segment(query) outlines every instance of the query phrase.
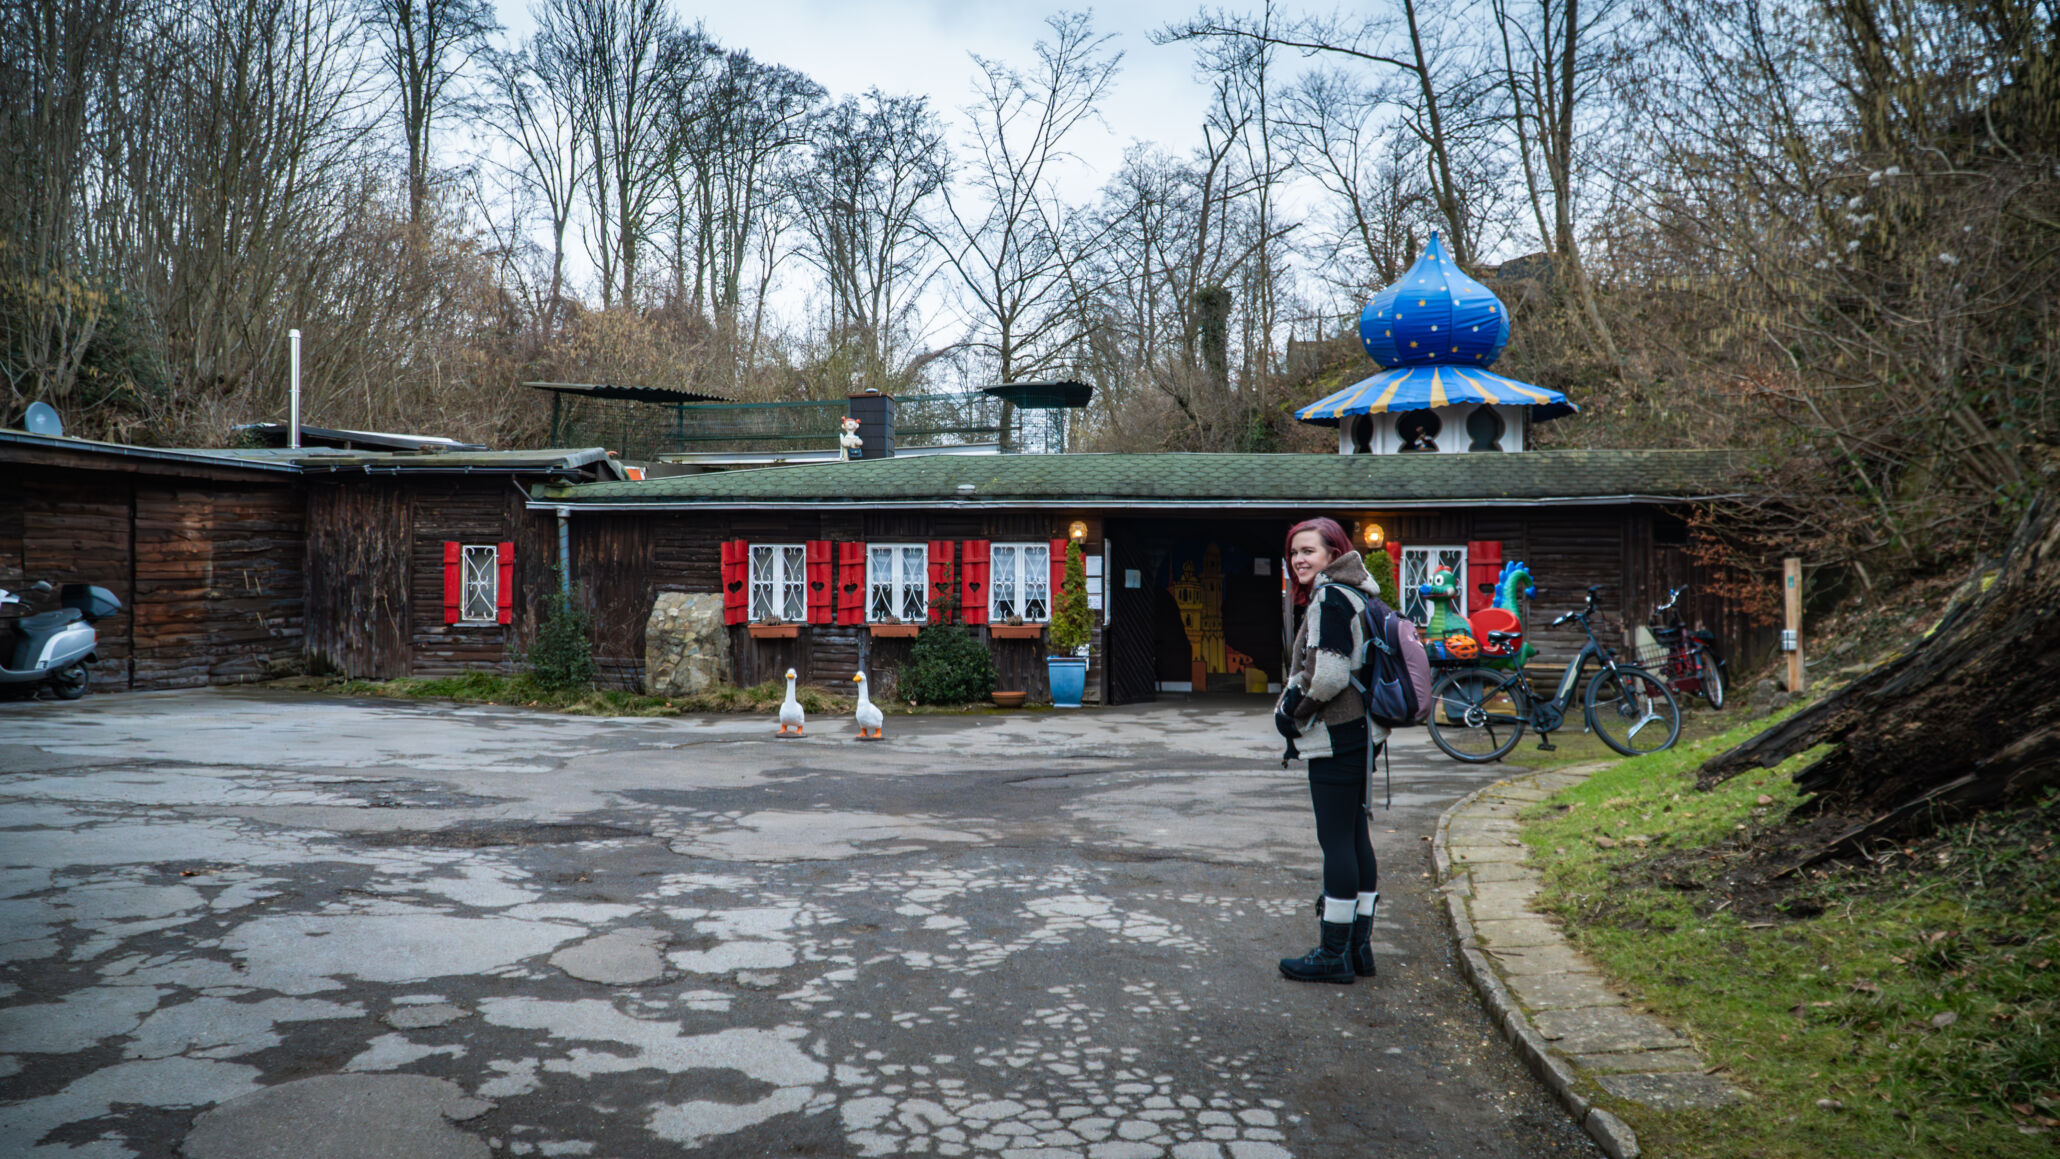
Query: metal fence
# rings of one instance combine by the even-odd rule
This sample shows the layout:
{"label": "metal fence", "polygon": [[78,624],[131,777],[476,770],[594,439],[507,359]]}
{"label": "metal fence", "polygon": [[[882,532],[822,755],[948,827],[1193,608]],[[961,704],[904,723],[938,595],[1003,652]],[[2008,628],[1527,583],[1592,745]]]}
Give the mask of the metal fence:
{"label": "metal fence", "polygon": [[[757,452],[834,449],[848,403],[844,400],[749,403],[659,403],[618,399],[565,396],[558,407],[552,440],[558,446],[604,446],[631,460],[650,460],[666,454],[718,451]],[[1002,442],[1002,401],[981,392],[894,396],[896,447],[934,447]],[[1010,449],[1056,453],[1065,447],[1067,411],[1016,409],[1010,419]]]}

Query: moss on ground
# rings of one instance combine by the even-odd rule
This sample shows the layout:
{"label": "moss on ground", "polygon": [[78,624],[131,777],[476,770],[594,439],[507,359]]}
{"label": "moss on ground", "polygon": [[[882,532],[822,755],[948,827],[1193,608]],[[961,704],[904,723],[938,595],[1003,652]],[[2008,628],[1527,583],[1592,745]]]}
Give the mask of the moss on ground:
{"label": "moss on ground", "polygon": [[1696,766],[1766,726],[1762,720],[1652,756],[1623,760],[1526,811],[1523,836],[1545,877],[1540,906],[1562,920],[1572,941],[1645,1005],[1690,1035],[1708,1059],[1753,1097],[1721,1110],[1666,1112],[1617,1105],[1638,1129],[1647,1154],[1687,1157],[2052,1156],[2060,1147],[2060,945],[2054,914],[2060,868],[2053,846],[2060,796],[1868,850],[1869,858],[1783,874],[1849,819],[1790,814],[1799,802],[1791,777],[1814,753],[1700,792],[1693,787]]}

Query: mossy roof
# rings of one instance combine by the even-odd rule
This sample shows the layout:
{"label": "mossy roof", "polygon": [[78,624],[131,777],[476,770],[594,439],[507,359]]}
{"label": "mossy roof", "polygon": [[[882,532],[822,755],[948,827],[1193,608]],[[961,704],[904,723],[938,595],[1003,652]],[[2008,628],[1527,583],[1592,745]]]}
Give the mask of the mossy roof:
{"label": "mossy roof", "polygon": [[756,468],[620,482],[548,486],[535,492],[539,502],[618,507],[762,508],[895,506],[1286,507],[1308,504],[1431,506],[1490,503],[1681,501],[1737,493],[1735,452],[1703,450],[1558,450],[1515,453],[1376,455],[1194,453],[932,456]]}

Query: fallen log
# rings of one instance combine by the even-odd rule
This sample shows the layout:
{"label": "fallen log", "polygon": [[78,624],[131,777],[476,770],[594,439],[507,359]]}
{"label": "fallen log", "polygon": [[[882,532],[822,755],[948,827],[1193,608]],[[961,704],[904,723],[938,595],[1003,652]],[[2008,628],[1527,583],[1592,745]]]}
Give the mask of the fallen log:
{"label": "fallen log", "polygon": [[1921,829],[1946,818],[2021,799],[2060,781],[2060,517],[2060,505],[2050,491],[2035,496],[1999,563],[1979,570],[1956,595],[1935,627],[1888,662],[1701,767],[1697,782],[1704,789],[1751,769],[1771,767],[1818,744],[1835,746],[1795,775],[1795,783],[1811,797],[1804,810],[1836,809],[1871,818],[1837,836],[1809,862],[1847,853],[1869,838]]}

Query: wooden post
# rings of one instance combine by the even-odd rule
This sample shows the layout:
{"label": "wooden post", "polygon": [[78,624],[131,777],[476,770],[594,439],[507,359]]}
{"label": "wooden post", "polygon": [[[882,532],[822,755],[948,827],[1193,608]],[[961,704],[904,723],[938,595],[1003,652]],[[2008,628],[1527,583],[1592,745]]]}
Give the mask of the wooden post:
{"label": "wooden post", "polygon": [[1797,557],[1784,558],[1784,604],[1785,618],[1782,644],[1787,656],[1787,690],[1792,694],[1799,694],[1805,689],[1803,655],[1800,639],[1802,610],[1801,591],[1801,561]]}

